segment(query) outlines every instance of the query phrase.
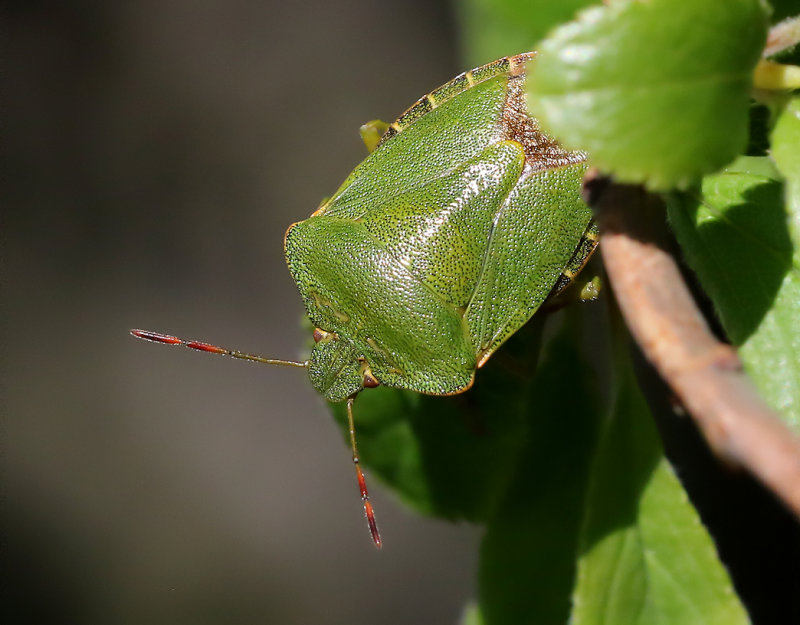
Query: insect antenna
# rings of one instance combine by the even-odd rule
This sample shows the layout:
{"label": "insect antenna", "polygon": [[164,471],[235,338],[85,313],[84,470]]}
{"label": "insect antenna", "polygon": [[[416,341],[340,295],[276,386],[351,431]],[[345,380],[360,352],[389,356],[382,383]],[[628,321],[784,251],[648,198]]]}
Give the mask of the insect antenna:
{"label": "insect antenna", "polygon": [[301,362],[268,358],[239,351],[220,347],[203,342],[194,340],[185,340],[174,336],[154,332],[146,330],[132,329],[129,333],[137,338],[163,344],[182,346],[200,351],[217,354],[227,355],[233,358],[266,364],[287,366],[303,368],[308,368],[309,364],[308,361]]}
{"label": "insect antenna", "polygon": [[365,478],[360,466],[360,461],[356,443],[354,421],[352,408],[355,396],[352,396],[347,399],[347,413],[353,463],[355,468],[365,514],[371,536],[376,548],[380,549],[382,545],[380,534],[377,525],[372,505],[369,498]]}

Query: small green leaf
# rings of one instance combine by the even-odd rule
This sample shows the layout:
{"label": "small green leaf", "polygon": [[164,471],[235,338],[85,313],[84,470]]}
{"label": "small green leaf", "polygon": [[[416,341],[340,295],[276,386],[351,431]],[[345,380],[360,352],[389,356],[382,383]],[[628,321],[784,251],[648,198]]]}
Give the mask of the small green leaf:
{"label": "small green leaf", "polygon": [[[673,196],[668,205],[669,217],[687,260],[714,303],[723,326],[732,342],[740,348],[739,352],[746,369],[766,400],[793,426],[800,427],[800,364],[797,357],[800,347],[800,245],[792,244],[783,199],[784,188],[771,160],[765,157],[742,157],[722,173],[706,177],[700,191]],[[789,153],[785,162],[788,170],[795,156]]]}
{"label": "small green leaf", "polygon": [[592,164],[626,182],[641,182],[653,189],[683,187],[732,160],[746,146],[748,99],[752,73],[765,41],[767,22],[765,6],[757,0],[695,0],[691,2],[618,0],[605,6],[585,10],[576,21],[559,28],[541,44],[539,56],[529,65],[529,106],[542,125],[567,147],[588,151]]}
{"label": "small green leaf", "polygon": [[714,545],[663,454],[658,435],[627,361],[616,370],[620,378],[615,391],[615,403],[594,455],[586,500],[576,587],[573,596],[572,625],[745,625],[750,620],[733,590],[728,574],[718,559]]}

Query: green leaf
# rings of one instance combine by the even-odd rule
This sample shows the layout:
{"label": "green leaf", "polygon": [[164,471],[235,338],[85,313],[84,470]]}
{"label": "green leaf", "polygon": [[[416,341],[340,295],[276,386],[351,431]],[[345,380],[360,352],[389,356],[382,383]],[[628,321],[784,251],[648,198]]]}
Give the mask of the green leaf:
{"label": "green leaf", "polygon": [[747,145],[748,101],[752,72],[765,42],[767,23],[765,6],[757,0],[695,0],[691,2],[618,0],[603,6],[582,11],[577,21],[558,28],[540,47],[540,53],[529,66],[529,106],[542,125],[567,147],[588,151],[592,164],[626,182],[644,183],[653,190],[684,186],[731,161]]}
{"label": "green leaf", "polygon": [[591,5],[596,0],[563,0],[556,2],[549,0],[467,0],[455,4],[454,7],[461,26],[463,58],[468,66],[477,66],[502,57],[536,49],[538,43],[553,26],[571,20],[578,9]]}
{"label": "green leaf", "polygon": [[480,613],[490,625],[593,623],[621,625],[717,623],[731,625],[747,622],[747,617],[717,556],[712,542],[667,463],[646,404],[637,387],[627,357],[615,362],[612,409],[604,408],[594,384],[592,372],[580,350],[585,343],[577,323],[567,324],[547,348],[527,401],[533,416],[514,476],[488,525],[482,546],[479,576]]}
{"label": "green leaf", "polygon": [[[673,196],[668,203],[669,217],[687,260],[714,303],[721,322],[732,342],[739,347],[739,353],[747,371],[768,403],[795,427],[800,427],[800,334],[800,246],[792,243],[784,205],[784,187],[770,159],[763,157],[742,157],[722,173],[705,177],[700,191]],[[786,170],[798,160],[787,146]],[[777,133],[792,141],[792,130],[782,128]]]}
{"label": "green leaf", "polygon": [[577,322],[565,326],[560,335],[547,346],[545,357],[530,392],[528,404],[531,415],[530,429],[513,479],[496,514],[490,519],[482,546],[479,574],[479,598],[485,621],[494,625],[514,624],[535,622],[540,625],[567,623],[570,609],[570,596],[574,583],[579,532],[590,462],[602,411],[591,370],[580,355],[581,338]]}
{"label": "green leaf", "polygon": [[[362,462],[374,476],[393,488],[400,497],[419,512],[451,519],[484,520],[494,510],[512,475],[529,426],[529,416],[526,399],[535,368],[542,325],[540,316],[519,331],[478,373],[474,387],[467,392],[450,397],[430,396],[383,387],[368,390],[360,394],[354,404],[356,433]],[[346,415],[343,404],[333,404],[333,410],[346,440]]]}
{"label": "green leaf", "polygon": [[586,514],[581,534],[580,555],[571,622],[575,625],[736,625],[749,623],[749,618],[734,592],[728,574],[718,559],[714,545],[663,454],[656,429],[626,361],[618,367],[619,381],[616,388],[614,405],[596,450],[590,471],[591,479],[585,504]]}

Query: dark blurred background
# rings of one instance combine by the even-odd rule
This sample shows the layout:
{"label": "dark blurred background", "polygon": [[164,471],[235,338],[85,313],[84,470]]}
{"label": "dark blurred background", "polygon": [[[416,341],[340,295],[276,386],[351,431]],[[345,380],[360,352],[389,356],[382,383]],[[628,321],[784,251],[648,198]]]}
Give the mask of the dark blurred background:
{"label": "dark blurred background", "polygon": [[393,118],[416,98],[461,71],[451,18],[444,0],[261,2],[250,1],[28,2],[4,6],[3,243],[5,330],[3,341],[5,564],[14,623],[382,623],[454,623],[472,593],[478,531],[418,518],[403,509],[373,481],[371,485],[386,545],[381,554],[374,551],[363,520],[349,454],[325,407],[299,370],[262,367],[138,342],[126,333],[131,326],[158,330],[278,357],[304,358],[301,302],[281,256],[285,227],[307,216],[365,154],[357,128],[369,118]]}

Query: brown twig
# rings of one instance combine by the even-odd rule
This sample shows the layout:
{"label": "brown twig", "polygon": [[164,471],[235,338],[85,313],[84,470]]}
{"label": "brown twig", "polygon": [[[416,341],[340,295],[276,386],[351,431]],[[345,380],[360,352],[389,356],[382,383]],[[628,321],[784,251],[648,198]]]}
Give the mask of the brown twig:
{"label": "brown twig", "polygon": [[595,210],[601,232],[601,251],[609,279],[628,327],[644,353],[686,407],[715,453],[727,462],[744,468],[754,475],[800,517],[800,440],[764,402],[743,370],[735,349],[714,338],[693,300],[671,255],[658,243],[648,214],[659,199],[639,187],[612,183],[607,179],[589,175],[584,190],[587,203]]}

